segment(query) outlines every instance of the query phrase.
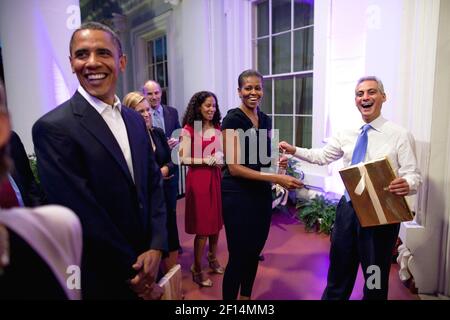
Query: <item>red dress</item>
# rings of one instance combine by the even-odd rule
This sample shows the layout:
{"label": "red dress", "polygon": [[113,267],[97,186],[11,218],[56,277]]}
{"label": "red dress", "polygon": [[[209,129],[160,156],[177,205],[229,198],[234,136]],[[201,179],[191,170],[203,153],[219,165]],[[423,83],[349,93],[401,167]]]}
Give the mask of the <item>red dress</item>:
{"label": "red dress", "polygon": [[[221,175],[220,168],[214,166],[199,165],[195,166],[189,166],[186,181],[185,208],[185,233],[206,236],[218,234],[223,225],[222,212],[221,187]],[[185,125],[183,135],[189,134],[191,138],[191,157],[197,158],[201,158],[206,148],[213,154],[217,150],[220,145],[217,139],[221,138],[213,135],[211,139],[204,139],[201,132],[194,132],[193,126]],[[207,148],[211,143],[215,143],[214,145]]]}

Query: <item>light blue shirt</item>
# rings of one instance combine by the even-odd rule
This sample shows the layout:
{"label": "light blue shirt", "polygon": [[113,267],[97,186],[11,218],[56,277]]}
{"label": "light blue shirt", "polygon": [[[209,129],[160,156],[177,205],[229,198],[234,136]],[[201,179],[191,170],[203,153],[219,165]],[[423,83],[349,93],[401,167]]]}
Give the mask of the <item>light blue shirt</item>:
{"label": "light blue shirt", "polygon": [[153,126],[156,127],[161,128],[165,133],[165,128],[163,111],[163,107],[160,105],[154,109],[152,108],[150,108],[150,112],[152,117]]}

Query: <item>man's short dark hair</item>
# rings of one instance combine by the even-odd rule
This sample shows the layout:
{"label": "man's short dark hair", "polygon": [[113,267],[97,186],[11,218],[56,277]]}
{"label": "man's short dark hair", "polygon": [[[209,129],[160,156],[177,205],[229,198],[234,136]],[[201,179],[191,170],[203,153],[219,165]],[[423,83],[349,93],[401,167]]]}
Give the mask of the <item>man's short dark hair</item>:
{"label": "man's short dark hair", "polygon": [[119,56],[122,56],[123,54],[121,42],[116,32],[114,31],[108,26],[98,22],[88,22],[84,23],[78,28],[74,31],[71,37],[70,41],[69,52],[70,50],[70,55],[72,55],[72,50],[74,38],[76,33],[82,30],[100,30],[110,34],[113,39],[113,40],[116,45],[118,50]]}

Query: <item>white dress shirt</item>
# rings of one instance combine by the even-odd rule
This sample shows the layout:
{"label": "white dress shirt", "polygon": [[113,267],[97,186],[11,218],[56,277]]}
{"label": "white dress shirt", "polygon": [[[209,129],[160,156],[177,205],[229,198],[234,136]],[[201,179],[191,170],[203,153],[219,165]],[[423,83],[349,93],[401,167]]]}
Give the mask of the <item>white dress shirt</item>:
{"label": "white dress shirt", "polygon": [[[422,180],[417,164],[414,148],[415,144],[413,136],[405,129],[385,119],[381,115],[369,124],[373,127],[368,132],[368,143],[365,162],[388,156],[395,172],[398,176],[403,178],[408,182],[410,189],[410,195],[415,193]],[[322,165],[328,164],[343,157],[344,168],[350,166],[353,152],[357,138],[361,131],[361,127],[366,123],[361,122],[361,126],[352,130],[344,130],[331,137],[328,143],[322,148],[316,149],[296,148],[296,152],[294,156],[311,163]]]}
{"label": "white dress shirt", "polygon": [[108,126],[114,136],[120,147],[122,151],[123,155],[125,159],[133,181],[134,181],[134,175],[131,152],[126,127],[121,114],[121,103],[118,97],[116,95],[113,106],[109,105],[87,93],[80,85],[77,90],[102,117]]}

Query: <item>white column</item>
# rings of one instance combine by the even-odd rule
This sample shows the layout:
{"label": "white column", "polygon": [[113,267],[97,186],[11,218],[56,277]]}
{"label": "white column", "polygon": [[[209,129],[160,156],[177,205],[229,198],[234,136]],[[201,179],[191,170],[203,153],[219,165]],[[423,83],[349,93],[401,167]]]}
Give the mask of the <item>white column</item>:
{"label": "white column", "polygon": [[418,138],[418,155],[424,180],[424,186],[419,197],[418,206],[420,218],[412,223],[402,224],[401,238],[412,255],[408,267],[415,280],[419,293],[450,295],[449,275],[450,271],[450,237],[449,230],[450,208],[450,172],[448,165],[450,158],[450,114],[448,106],[450,81],[448,75],[450,71],[448,61],[450,55],[449,40],[449,32],[450,6],[448,1],[412,0],[408,7],[410,32],[409,43],[404,44],[405,51],[415,52],[405,62],[403,78],[405,83],[402,90],[410,112],[404,115]]}
{"label": "white column", "polygon": [[72,74],[69,61],[69,41],[72,33],[80,24],[79,0],[43,0],[39,1],[19,0],[1,0],[0,5],[0,38],[2,49],[6,88],[9,108],[12,118],[13,129],[18,133],[22,140],[28,153],[33,153],[31,130],[33,124],[42,115],[70,97],[75,90],[78,84],[76,77]]}
{"label": "white column", "polygon": [[224,71],[223,76],[226,81],[224,100],[222,111],[223,117],[229,109],[239,107],[240,101],[237,92],[238,84],[237,80],[240,73],[247,69],[253,68],[252,61],[252,51],[253,47],[252,36],[252,6],[251,1],[245,0],[238,1],[232,0],[224,0],[225,20],[225,49]]}
{"label": "white column", "polygon": [[217,96],[223,117],[229,108],[233,108],[238,105],[237,88],[237,77],[242,71],[251,67],[251,2],[247,0],[226,0],[222,1],[210,0],[190,0],[179,2],[179,5],[175,7],[168,24],[168,39],[172,45],[169,54],[175,68],[169,67],[171,76],[169,80],[174,104],[182,106],[183,111],[191,97],[196,91],[207,90],[214,92]]}

